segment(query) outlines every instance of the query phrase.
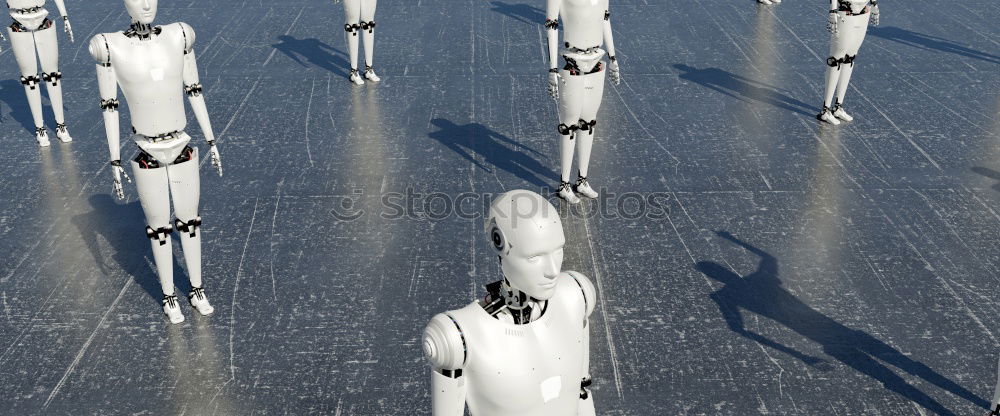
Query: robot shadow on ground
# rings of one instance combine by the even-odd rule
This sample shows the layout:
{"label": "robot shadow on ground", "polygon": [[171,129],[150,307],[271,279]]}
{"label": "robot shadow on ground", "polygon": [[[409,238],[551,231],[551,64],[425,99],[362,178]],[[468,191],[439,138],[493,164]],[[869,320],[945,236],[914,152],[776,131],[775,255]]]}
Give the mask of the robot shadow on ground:
{"label": "robot shadow on ground", "polygon": [[[136,201],[125,204],[118,204],[110,194],[96,194],[88,198],[92,211],[72,217],[72,221],[102,273],[107,277],[122,271],[133,278],[158,305],[163,295],[154,268],[149,266],[152,262],[149,250],[149,240],[145,235],[146,222],[140,204]],[[99,249],[103,245],[110,245],[111,254]]]}
{"label": "robot shadow on ground", "polygon": [[492,11],[502,14],[512,19],[529,24],[544,24],[546,17],[545,13],[541,8],[526,4],[513,4],[496,1],[491,1]]}
{"label": "robot shadow on ground", "polygon": [[[28,106],[28,102],[25,93],[24,87],[18,80],[4,80],[0,82],[0,99],[11,108],[10,116],[34,136],[35,128],[32,114]],[[43,114],[51,114],[51,107],[43,102],[43,106],[42,110]],[[0,118],[0,122],[5,122],[6,120]],[[43,88],[40,84],[37,88]]]}
{"label": "robot shadow on ground", "polygon": [[985,177],[998,181],[997,183],[991,187],[998,192],[1000,192],[1000,172],[988,168],[982,167],[973,167],[971,170],[976,173]]}
{"label": "robot shadow on ground", "polygon": [[681,71],[679,78],[693,82],[728,96],[744,102],[755,101],[767,104],[796,113],[812,117],[814,108],[803,102],[783,94],[778,87],[772,86],[749,79],[718,68],[711,68],[699,69],[683,64],[676,64],[672,66]]}
{"label": "robot shadow on ground", "polygon": [[1000,64],[1000,56],[994,55],[966,47],[946,39],[934,36],[927,35],[893,26],[880,26],[871,28],[869,33],[873,36],[926,50],[930,50],[944,52],[997,64]]}
{"label": "robot shadow on ground", "polygon": [[349,76],[346,68],[350,68],[350,64],[346,58],[346,54],[327,44],[315,38],[299,39],[292,36],[282,35],[278,37],[279,43],[273,44],[272,47],[281,52],[303,67],[309,67],[306,63],[302,61],[303,58],[311,64],[318,67],[345,77]]}
{"label": "robot shadow on ground", "polygon": [[[485,171],[494,172],[486,164],[504,170],[534,185],[543,187],[559,178],[555,172],[541,163],[532,154],[543,159],[547,158],[537,151],[478,123],[473,123],[460,126],[448,120],[437,118],[430,122],[440,130],[428,134],[429,137],[439,142]],[[477,154],[485,160],[486,166],[475,159],[474,154]]]}
{"label": "robot shadow on ground", "polygon": [[911,385],[887,366],[889,364],[955,395],[986,408],[989,403],[963,387],[867,333],[849,328],[807,305],[782,287],[776,258],[726,232],[718,232],[719,236],[759,256],[760,260],[757,270],[747,276],[740,276],[719,263],[705,261],[697,263],[696,270],[725,285],[710,295],[722,314],[729,328],[738,334],[762,345],[787,354],[812,367],[830,367],[823,359],[810,356],[750,330],[744,324],[742,311],[750,312],[780,324],[811,341],[818,343],[826,354],[851,368],[880,382],[886,388],[939,415],[955,414],[926,394]]}

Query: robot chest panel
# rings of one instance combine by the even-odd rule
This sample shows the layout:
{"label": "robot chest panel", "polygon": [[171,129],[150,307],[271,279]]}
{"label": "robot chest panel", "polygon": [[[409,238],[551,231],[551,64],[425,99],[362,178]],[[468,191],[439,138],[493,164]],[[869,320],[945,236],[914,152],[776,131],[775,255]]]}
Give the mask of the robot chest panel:
{"label": "robot chest panel", "polygon": [[112,61],[120,84],[124,90],[130,90],[138,88],[154,91],[162,89],[174,89],[179,90],[183,88],[183,54],[165,42],[158,42],[154,40],[144,44],[139,41],[132,41],[127,44],[116,47],[112,56]]}
{"label": "robot chest panel", "polygon": [[41,7],[45,5],[45,0],[7,0],[8,7],[12,9],[23,9],[35,7]]}
{"label": "robot chest panel", "polygon": [[563,26],[564,40],[572,46],[583,49],[601,45],[603,38],[603,21],[607,5],[607,0],[564,0],[560,13]]}
{"label": "robot chest panel", "polygon": [[467,375],[469,379],[470,410],[475,414],[508,414],[531,415],[574,414],[579,400],[580,382],[583,376],[583,331],[582,322],[573,323],[570,319],[552,319],[522,326],[508,325],[497,325],[487,337],[475,336],[469,348],[471,355]]}

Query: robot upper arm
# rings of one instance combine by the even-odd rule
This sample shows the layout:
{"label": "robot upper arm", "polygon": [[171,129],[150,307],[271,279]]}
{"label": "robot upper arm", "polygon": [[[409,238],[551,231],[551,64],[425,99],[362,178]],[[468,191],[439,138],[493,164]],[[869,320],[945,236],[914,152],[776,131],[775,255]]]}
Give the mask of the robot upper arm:
{"label": "robot upper arm", "polygon": [[433,317],[425,329],[423,335],[423,349],[426,357],[431,363],[435,370],[460,370],[465,366],[467,358],[467,344],[463,333],[457,322],[447,313],[440,313]]}
{"label": "robot upper arm", "polygon": [[184,45],[184,53],[186,54],[191,52],[196,38],[195,32],[191,26],[183,22],[179,22],[180,29],[182,34]]}
{"label": "robot upper arm", "polygon": [[574,279],[580,288],[585,304],[586,317],[589,317],[596,307],[597,299],[597,294],[596,289],[591,280],[581,273],[573,271],[567,271],[566,273]]}
{"label": "robot upper arm", "polygon": [[109,44],[104,34],[98,34],[92,38],[89,44],[89,51],[91,55],[99,65],[107,67],[110,66],[110,59],[111,57]]}

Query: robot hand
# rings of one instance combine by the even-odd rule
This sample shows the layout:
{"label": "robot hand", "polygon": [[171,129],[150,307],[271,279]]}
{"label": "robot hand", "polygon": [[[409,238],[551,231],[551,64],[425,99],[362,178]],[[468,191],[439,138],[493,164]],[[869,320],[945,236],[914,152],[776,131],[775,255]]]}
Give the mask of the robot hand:
{"label": "robot hand", "polygon": [[63,16],[64,30],[66,33],[71,43],[75,43],[74,34],[69,19],[68,21],[68,16]]}
{"label": "robot hand", "polygon": [[212,164],[215,168],[220,178],[223,174],[220,154],[214,142],[211,142],[210,145],[210,151],[209,149]]}
{"label": "robot hand", "polygon": [[548,78],[548,90],[549,94],[554,100],[558,100],[559,96],[559,88],[560,74],[554,70],[550,70]]}
{"label": "robot hand", "polygon": [[613,84],[615,85],[619,85],[621,81],[620,68],[618,62],[612,59],[608,67],[609,71],[609,75]]}
{"label": "robot hand", "polygon": [[874,5],[872,8],[871,13],[871,24],[874,26],[878,26],[880,22],[880,18],[879,7],[878,5]]}
{"label": "robot hand", "polygon": [[838,12],[831,10],[829,14],[827,26],[828,31],[832,34],[838,34]]}
{"label": "robot hand", "polygon": [[113,188],[116,198],[121,200],[125,198],[122,182],[122,177],[124,177],[127,182],[131,183],[132,181],[121,165],[120,160],[113,160],[111,164],[113,176]]}

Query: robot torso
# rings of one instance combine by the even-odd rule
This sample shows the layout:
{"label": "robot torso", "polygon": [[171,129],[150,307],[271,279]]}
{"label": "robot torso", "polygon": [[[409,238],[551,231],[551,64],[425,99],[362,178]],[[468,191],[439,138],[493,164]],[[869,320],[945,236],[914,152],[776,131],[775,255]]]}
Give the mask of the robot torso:
{"label": "robot torso", "polygon": [[123,32],[104,34],[110,54],[110,63],[115,72],[118,83],[128,104],[132,125],[137,134],[153,137],[169,133],[183,131],[186,125],[186,118],[184,104],[184,58],[186,45],[185,34],[180,23],[155,27],[152,34],[145,40],[135,35],[130,36]]}
{"label": "robot torso", "polygon": [[562,0],[560,10],[560,18],[563,28],[563,38],[568,47],[584,50],[596,47],[603,46],[603,22],[610,0]]}
{"label": "robot torso", "polygon": [[586,303],[580,286],[569,274],[559,274],[556,293],[549,301],[544,314],[538,319],[527,324],[517,325],[501,321],[491,316],[477,302],[447,313],[461,329],[467,346],[467,357],[464,373],[468,384],[467,405],[471,414],[477,416],[510,415],[537,416],[576,415],[580,398],[581,379],[586,376],[584,366],[584,323],[586,319]]}

